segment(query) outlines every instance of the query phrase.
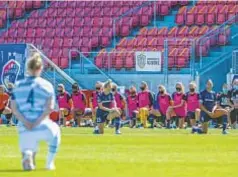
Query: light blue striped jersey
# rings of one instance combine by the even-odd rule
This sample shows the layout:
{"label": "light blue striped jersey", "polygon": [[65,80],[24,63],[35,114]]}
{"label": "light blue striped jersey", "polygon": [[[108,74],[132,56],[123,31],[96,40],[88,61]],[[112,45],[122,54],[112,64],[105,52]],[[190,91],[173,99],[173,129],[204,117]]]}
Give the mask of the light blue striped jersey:
{"label": "light blue striped jersey", "polygon": [[55,93],[52,84],[40,77],[28,77],[16,83],[16,87],[13,91],[12,100],[15,100],[17,106],[17,110],[23,115],[25,119],[31,122],[34,122],[42,115],[46,108],[46,104],[48,100],[52,97],[51,109],[54,109],[55,103]]}

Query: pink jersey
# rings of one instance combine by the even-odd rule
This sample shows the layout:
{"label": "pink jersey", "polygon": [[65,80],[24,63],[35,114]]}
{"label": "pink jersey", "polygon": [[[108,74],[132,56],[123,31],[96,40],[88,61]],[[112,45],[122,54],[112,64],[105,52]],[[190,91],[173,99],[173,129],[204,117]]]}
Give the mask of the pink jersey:
{"label": "pink jersey", "polygon": [[[172,97],[174,102],[174,106],[179,105],[181,104],[182,100],[185,100],[186,98],[187,97],[183,94],[181,94],[176,92],[174,93],[173,93]],[[184,105],[178,108],[175,108],[174,111],[177,116],[181,117],[185,117],[186,115],[186,102]]]}
{"label": "pink jersey", "polygon": [[136,94],[134,97],[133,97],[129,95],[127,99],[127,104],[129,115],[129,117],[132,117],[133,115],[133,111],[137,110],[138,104],[138,98]]}
{"label": "pink jersey", "polygon": [[124,109],[124,108],[123,101],[122,103],[123,97],[121,95],[121,93],[120,95],[117,91],[114,95],[117,107],[117,108]]}
{"label": "pink jersey", "polygon": [[139,108],[148,107],[146,106],[150,107],[151,106],[151,102],[149,96],[150,98],[150,94],[149,91],[143,91],[145,92],[140,92],[138,95],[138,100]]}
{"label": "pink jersey", "polygon": [[69,101],[71,98],[69,94],[69,93],[66,92],[62,95],[58,95],[57,97],[59,108],[63,108],[70,109],[70,106]]}
{"label": "pink jersey", "polygon": [[187,93],[186,95],[187,107],[187,111],[193,112],[200,107],[199,100],[199,95],[198,93],[190,94],[192,93]]}
{"label": "pink jersey", "polygon": [[98,104],[97,100],[98,96],[100,93],[101,92],[95,91],[92,93],[92,105],[93,109],[97,108],[98,106]]}
{"label": "pink jersey", "polygon": [[85,110],[86,107],[85,102],[85,97],[83,93],[81,92],[77,92],[79,93],[73,93],[72,95],[72,99],[74,107],[74,108],[82,110]]}
{"label": "pink jersey", "polygon": [[162,115],[166,115],[167,110],[170,105],[171,99],[171,97],[167,94],[164,95],[158,94],[157,98],[157,102],[159,110]]}

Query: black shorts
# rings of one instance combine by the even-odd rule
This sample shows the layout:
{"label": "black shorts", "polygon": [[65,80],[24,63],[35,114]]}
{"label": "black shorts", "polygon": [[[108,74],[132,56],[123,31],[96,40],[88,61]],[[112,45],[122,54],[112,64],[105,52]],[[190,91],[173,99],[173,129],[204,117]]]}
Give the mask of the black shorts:
{"label": "black shorts", "polygon": [[195,112],[189,111],[187,113],[187,119],[195,119]]}
{"label": "black shorts", "polygon": [[232,124],[236,122],[238,118],[238,109],[234,109],[230,112],[230,116],[231,122]]}
{"label": "black shorts", "polygon": [[109,112],[101,110],[102,109],[97,109],[96,114],[96,123],[104,123],[107,119],[108,114],[109,116]]}
{"label": "black shorts", "polygon": [[201,121],[206,123],[207,122],[208,122],[212,119],[208,114],[203,111],[201,111]]}
{"label": "black shorts", "polygon": [[166,116],[161,114],[162,115],[157,117],[156,115],[156,120],[157,122],[161,122],[164,123],[166,119]]}

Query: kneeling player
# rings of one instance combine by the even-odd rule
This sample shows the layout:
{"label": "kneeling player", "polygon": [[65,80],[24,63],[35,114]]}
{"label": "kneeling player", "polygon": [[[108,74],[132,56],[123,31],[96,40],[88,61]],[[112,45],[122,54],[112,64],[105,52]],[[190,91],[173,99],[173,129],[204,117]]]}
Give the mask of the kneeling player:
{"label": "kneeling player", "polygon": [[188,121],[190,121],[191,128],[192,127],[196,125],[196,121],[198,121],[200,117],[200,111],[199,107],[200,109],[199,98],[199,93],[196,93],[196,84],[193,82],[192,81],[189,85],[189,92],[186,93],[186,97],[185,98],[187,105],[187,117]]}
{"label": "kneeling player", "polygon": [[129,94],[127,98],[127,102],[128,112],[130,120],[130,127],[133,128],[136,126],[136,122],[138,115],[138,99],[136,91],[136,89],[133,85],[131,88],[130,86]]}
{"label": "kneeling player", "polygon": [[121,133],[119,129],[120,129],[120,120],[121,122],[120,115],[120,111],[117,107],[116,109],[116,104],[114,96],[112,92],[111,93],[112,84],[110,80],[104,84],[103,92],[99,94],[98,99],[98,108],[96,114],[96,122],[98,126],[98,132],[99,134],[103,134],[104,132],[104,124],[106,120],[113,120],[114,118],[115,127],[116,131],[115,132],[116,134],[120,134]]}
{"label": "kneeling player", "polygon": [[7,125],[10,125],[12,116],[12,112],[10,108],[8,107],[9,103],[9,95],[6,93],[4,93],[4,86],[0,85],[0,118],[2,113],[3,114],[6,116],[7,121]]}
{"label": "kneeling player", "polygon": [[57,97],[57,99],[59,107],[59,125],[67,126],[66,125],[67,118],[70,114],[72,108],[73,110],[73,103],[71,97],[69,93],[65,91],[65,88],[63,84],[59,84],[58,87],[58,93],[59,93]]}
{"label": "kneeling player", "polygon": [[[151,112],[151,114],[155,117],[160,117],[158,118],[159,120],[157,121],[162,123],[162,127],[165,123],[166,116],[166,112],[169,106],[171,106],[172,102],[171,104],[171,98],[169,94],[167,93],[166,89],[163,85],[159,85],[158,89],[159,89],[158,93],[155,99],[154,109]],[[149,116],[149,120],[152,122],[150,119],[151,119]]]}
{"label": "kneeling player", "polygon": [[149,90],[148,85],[145,81],[142,81],[140,86],[141,92],[138,93],[138,104],[139,112],[139,116],[141,123],[141,127],[146,128],[147,126],[147,119],[149,115],[150,110],[153,105],[154,101],[154,98],[152,92]]}
{"label": "kneeling player", "polygon": [[49,170],[54,170],[55,168],[54,160],[60,143],[60,130],[58,125],[50,120],[49,117],[50,112],[54,109],[55,103],[55,95],[53,86],[47,81],[41,78],[40,76],[43,69],[43,64],[39,54],[34,54],[27,63],[28,72],[30,76],[18,82],[13,92],[11,103],[12,109],[14,114],[19,121],[19,125],[18,128],[20,144],[21,151],[23,156],[22,163],[24,170],[35,170],[35,157],[38,147],[38,143],[41,141],[47,141],[49,148],[48,157],[46,167]]}
{"label": "kneeling player", "polygon": [[185,100],[184,87],[182,83],[177,83],[176,86],[176,92],[174,92],[172,96],[173,102],[173,106],[170,106],[167,111],[166,115],[167,123],[167,128],[170,128],[170,122],[171,118],[175,112],[176,116],[176,119],[177,117],[179,121],[178,126],[180,129],[184,128],[184,121],[186,114],[186,104]]}
{"label": "kneeling player", "polygon": [[228,111],[224,109],[218,107],[216,103],[216,95],[214,91],[212,91],[213,86],[213,82],[210,80],[208,80],[206,85],[206,89],[200,93],[200,105],[201,111],[202,127],[202,133],[205,133],[205,135],[208,131],[208,123],[211,119],[216,118],[222,117],[223,119],[222,133],[225,134],[227,134],[226,129],[227,127],[227,123]]}
{"label": "kneeling player", "polygon": [[72,85],[72,92],[73,92],[71,96],[74,107],[72,110],[72,112],[74,117],[75,127],[80,126],[80,124],[82,117],[84,114],[86,106],[86,98],[85,96],[79,88],[79,85],[76,83]]}
{"label": "kneeling player", "polygon": [[236,125],[237,125],[238,115],[238,79],[236,79],[233,81],[232,88],[228,93],[228,98],[229,98],[228,100],[229,104],[231,107],[230,113],[231,125],[233,129],[237,128]]}

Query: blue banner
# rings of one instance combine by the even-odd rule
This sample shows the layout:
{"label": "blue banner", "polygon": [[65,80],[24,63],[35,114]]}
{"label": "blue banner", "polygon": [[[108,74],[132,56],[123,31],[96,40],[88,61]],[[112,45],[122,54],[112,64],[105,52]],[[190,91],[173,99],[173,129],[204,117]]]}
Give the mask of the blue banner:
{"label": "blue banner", "polygon": [[17,80],[25,78],[24,77],[25,66],[26,56],[26,44],[0,44],[0,73],[1,75],[0,80],[0,84],[3,84],[6,88],[8,83],[15,83]]}

